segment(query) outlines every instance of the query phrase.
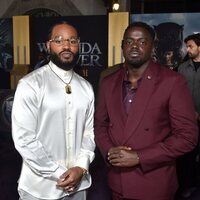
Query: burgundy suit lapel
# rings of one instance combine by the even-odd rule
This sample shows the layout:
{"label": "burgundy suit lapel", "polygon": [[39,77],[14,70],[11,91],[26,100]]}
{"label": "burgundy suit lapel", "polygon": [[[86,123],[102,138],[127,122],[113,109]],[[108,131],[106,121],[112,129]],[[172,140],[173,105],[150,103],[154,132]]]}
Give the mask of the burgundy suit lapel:
{"label": "burgundy suit lapel", "polygon": [[153,93],[155,85],[157,78],[156,79],[158,70],[156,66],[155,68],[153,64],[148,67],[148,68],[145,72],[138,90],[134,99],[133,104],[130,109],[128,117],[126,122],[124,139],[124,143],[128,140],[130,136],[132,136],[137,127],[142,119],[143,115],[150,98]]}
{"label": "burgundy suit lapel", "polygon": [[119,75],[115,81],[112,81],[118,84],[115,84],[112,94],[113,97],[111,98],[114,98],[118,101],[114,101],[115,103],[115,108],[116,110],[114,111],[119,112],[114,116],[119,116],[118,121],[123,127],[125,126],[127,119],[127,115],[124,108],[123,99],[123,90],[122,92],[123,86],[122,87],[123,83],[124,75],[124,71],[125,70],[121,69],[121,73],[120,71]]}

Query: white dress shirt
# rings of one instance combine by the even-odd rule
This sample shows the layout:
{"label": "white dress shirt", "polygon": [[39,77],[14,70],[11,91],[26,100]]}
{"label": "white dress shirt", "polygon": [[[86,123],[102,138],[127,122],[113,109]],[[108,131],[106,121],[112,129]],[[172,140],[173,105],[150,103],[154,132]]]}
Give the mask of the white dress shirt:
{"label": "white dress shirt", "polygon": [[[95,147],[93,130],[94,98],[93,90],[91,84],[74,72],[70,85],[73,93],[69,94],[65,93],[65,82],[69,82],[73,72],[72,70],[66,71],[59,68],[50,61],[50,63],[28,74],[19,81],[16,91],[12,111],[12,133],[15,146],[23,158],[23,162],[18,189],[27,192],[33,196],[38,198],[51,199],[58,199],[70,193],[63,192],[63,189],[56,187],[57,180],[69,167],[79,166],[88,169],[90,164],[94,158],[94,151]],[[91,180],[90,173],[82,179],[80,186],[74,192],[88,188],[91,184]]]}

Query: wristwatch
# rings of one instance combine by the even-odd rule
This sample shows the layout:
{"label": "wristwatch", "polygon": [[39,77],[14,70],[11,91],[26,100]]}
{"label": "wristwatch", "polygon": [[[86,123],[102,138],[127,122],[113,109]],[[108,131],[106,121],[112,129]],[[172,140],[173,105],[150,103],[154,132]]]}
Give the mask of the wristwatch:
{"label": "wristwatch", "polygon": [[88,171],[84,168],[80,167],[82,170],[82,176],[84,176],[88,174]]}

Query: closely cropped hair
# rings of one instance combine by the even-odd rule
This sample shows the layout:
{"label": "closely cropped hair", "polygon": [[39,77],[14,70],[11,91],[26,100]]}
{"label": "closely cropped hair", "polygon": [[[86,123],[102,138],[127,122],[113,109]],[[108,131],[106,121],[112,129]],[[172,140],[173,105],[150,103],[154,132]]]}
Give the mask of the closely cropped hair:
{"label": "closely cropped hair", "polygon": [[137,21],[139,22],[134,22],[129,25],[126,29],[124,33],[124,37],[126,33],[129,29],[130,29],[134,27],[140,27],[146,29],[149,33],[152,38],[153,42],[155,38],[155,32],[153,28],[149,25],[143,22],[141,22]]}
{"label": "closely cropped hair", "polygon": [[190,40],[193,40],[197,46],[200,46],[200,33],[196,33],[198,34],[194,34],[187,36],[184,40],[185,44],[186,43]]}
{"label": "closely cropped hair", "polygon": [[60,21],[62,22],[59,22],[51,26],[48,33],[48,40],[50,40],[52,35],[52,32],[55,26],[60,25],[66,24],[75,28],[76,29],[74,26],[65,21]]}

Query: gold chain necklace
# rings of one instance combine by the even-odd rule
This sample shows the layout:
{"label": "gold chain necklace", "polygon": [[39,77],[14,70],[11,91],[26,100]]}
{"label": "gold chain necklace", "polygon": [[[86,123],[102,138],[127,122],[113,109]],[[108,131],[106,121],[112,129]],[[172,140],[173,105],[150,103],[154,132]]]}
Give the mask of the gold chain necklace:
{"label": "gold chain necklace", "polygon": [[70,84],[72,80],[74,73],[74,71],[72,71],[72,74],[70,79],[68,83],[66,83],[59,75],[58,77],[58,73],[57,75],[56,72],[51,68],[49,64],[48,65],[53,73],[64,83],[66,84],[65,89],[65,90],[67,94],[71,94],[72,92],[72,90]]}

